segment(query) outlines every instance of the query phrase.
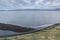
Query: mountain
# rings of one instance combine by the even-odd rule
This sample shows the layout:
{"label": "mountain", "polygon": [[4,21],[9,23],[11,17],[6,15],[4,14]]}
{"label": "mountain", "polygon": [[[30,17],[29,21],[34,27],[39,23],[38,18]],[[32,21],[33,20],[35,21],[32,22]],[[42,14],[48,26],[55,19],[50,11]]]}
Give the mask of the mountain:
{"label": "mountain", "polygon": [[0,30],[2,30],[6,31],[4,30],[8,31],[21,32],[25,33],[23,32],[27,33],[25,32],[34,32],[40,30],[46,29],[47,28],[54,27],[58,25],[60,25],[60,23],[54,24],[48,24],[40,26],[33,27],[31,28],[19,26],[15,25],[9,24],[0,23]]}
{"label": "mountain", "polygon": [[60,8],[56,8],[54,9],[21,9],[9,10],[0,10],[1,11],[60,11]]}
{"label": "mountain", "polygon": [[35,27],[36,30],[43,30],[48,28],[52,28],[57,26],[60,25],[60,23],[55,23],[57,24],[47,24]]}
{"label": "mountain", "polygon": [[34,30],[33,28],[30,28],[19,26],[8,24],[0,23],[0,30],[12,31],[17,32],[28,32]]}

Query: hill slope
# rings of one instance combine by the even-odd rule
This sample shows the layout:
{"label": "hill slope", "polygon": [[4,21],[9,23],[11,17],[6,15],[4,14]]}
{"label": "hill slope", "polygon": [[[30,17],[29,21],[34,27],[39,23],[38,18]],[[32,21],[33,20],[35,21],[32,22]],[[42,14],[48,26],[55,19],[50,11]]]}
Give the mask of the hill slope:
{"label": "hill slope", "polygon": [[[29,34],[21,35],[14,36],[8,37],[5,39],[14,40],[16,39],[19,40],[17,39],[22,40],[60,40],[60,24],[59,24],[53,28],[49,28],[46,30],[41,31]],[[0,39],[4,39],[2,38],[0,38]]]}
{"label": "hill slope", "polygon": [[8,24],[0,23],[0,30],[4,30],[17,32],[28,32],[34,30],[33,28],[30,28],[19,26]]}

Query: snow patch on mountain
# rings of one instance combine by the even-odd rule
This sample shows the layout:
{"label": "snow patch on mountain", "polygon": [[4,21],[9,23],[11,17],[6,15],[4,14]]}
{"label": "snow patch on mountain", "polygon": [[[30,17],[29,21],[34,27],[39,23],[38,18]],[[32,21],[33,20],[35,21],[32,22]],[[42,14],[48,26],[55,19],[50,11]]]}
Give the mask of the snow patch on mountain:
{"label": "snow patch on mountain", "polygon": [[55,24],[46,24],[44,25],[33,27],[37,30],[38,30],[46,28],[51,26]]}

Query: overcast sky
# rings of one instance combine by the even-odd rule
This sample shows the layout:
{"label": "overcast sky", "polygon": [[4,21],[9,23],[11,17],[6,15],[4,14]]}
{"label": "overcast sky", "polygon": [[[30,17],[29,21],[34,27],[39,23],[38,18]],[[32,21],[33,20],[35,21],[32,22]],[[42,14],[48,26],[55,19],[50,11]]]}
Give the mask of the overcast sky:
{"label": "overcast sky", "polygon": [[5,10],[18,9],[28,9],[26,8],[30,9],[34,9],[33,8],[37,9],[38,7],[38,9],[43,8],[59,8],[60,6],[60,0],[0,0],[0,10]]}

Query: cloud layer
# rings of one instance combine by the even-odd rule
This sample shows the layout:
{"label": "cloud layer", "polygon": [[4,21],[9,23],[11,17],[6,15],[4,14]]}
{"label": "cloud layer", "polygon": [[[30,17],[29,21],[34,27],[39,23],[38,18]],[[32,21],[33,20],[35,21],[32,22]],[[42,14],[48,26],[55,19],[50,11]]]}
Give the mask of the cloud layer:
{"label": "cloud layer", "polygon": [[26,8],[30,9],[34,9],[47,8],[56,8],[60,7],[60,0],[0,0],[0,10],[5,10],[18,9],[28,9]]}

